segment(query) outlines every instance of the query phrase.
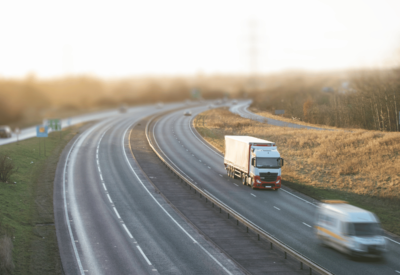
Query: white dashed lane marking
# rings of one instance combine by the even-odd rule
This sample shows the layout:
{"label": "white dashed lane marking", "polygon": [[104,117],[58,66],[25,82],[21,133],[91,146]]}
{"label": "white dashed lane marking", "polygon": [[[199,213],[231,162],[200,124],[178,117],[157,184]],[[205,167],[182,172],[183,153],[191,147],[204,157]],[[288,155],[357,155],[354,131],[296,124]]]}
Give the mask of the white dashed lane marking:
{"label": "white dashed lane marking", "polygon": [[114,206],[113,208],[118,218],[121,219],[121,218],[118,212]]}
{"label": "white dashed lane marking", "polygon": [[278,207],[274,206],[275,209],[280,210]]}
{"label": "white dashed lane marking", "polygon": [[256,197],[257,196],[251,193],[252,196]]}
{"label": "white dashed lane marking", "polygon": [[208,169],[210,169],[212,168],[208,166]]}
{"label": "white dashed lane marking", "polygon": [[133,237],[128,229],[125,224],[122,224],[122,225],[126,231],[129,236],[129,237],[133,239]]}
{"label": "white dashed lane marking", "polygon": [[235,182],[234,185],[238,186]]}
{"label": "white dashed lane marking", "polygon": [[142,250],[138,244],[137,247],[140,252],[145,259],[148,264],[148,265],[152,265],[148,258],[147,257]]}
{"label": "white dashed lane marking", "polygon": [[109,194],[107,194],[108,200],[109,198],[110,203],[113,203],[111,197],[110,198]]}
{"label": "white dashed lane marking", "polygon": [[220,177],[224,177],[220,174],[219,175]]}
{"label": "white dashed lane marking", "polygon": [[312,226],[309,225],[303,222],[303,224],[311,228]]}

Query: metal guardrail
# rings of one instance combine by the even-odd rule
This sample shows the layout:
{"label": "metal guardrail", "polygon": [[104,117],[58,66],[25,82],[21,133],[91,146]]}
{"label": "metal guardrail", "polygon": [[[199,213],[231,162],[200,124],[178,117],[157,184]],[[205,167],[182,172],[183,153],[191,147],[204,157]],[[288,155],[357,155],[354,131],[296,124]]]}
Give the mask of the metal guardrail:
{"label": "metal guardrail", "polygon": [[269,241],[272,249],[274,245],[284,251],[284,257],[286,258],[288,254],[300,262],[300,268],[303,269],[303,264],[307,265],[310,269],[310,274],[312,274],[312,269],[322,275],[334,275],[332,273],[305,256],[286,245],[282,242],[243,216],[222,202],[211,194],[206,191],[201,189],[189,180],[184,176],[176,169],[174,167],[175,164],[173,164],[168,161],[157,151],[155,147],[152,143],[149,134],[149,126],[156,117],[161,115],[156,115],[151,118],[148,122],[145,129],[145,134],[148,142],[150,146],[163,163],[183,181],[187,184],[202,196],[203,196],[212,203],[228,214],[228,217],[233,217],[239,222],[246,226],[247,232],[251,230],[257,234],[259,239],[261,237]]}

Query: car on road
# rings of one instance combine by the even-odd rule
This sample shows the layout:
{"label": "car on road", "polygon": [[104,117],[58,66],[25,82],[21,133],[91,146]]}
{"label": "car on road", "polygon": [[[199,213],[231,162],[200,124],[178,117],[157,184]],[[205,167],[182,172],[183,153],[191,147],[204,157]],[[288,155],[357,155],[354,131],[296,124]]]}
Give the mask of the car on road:
{"label": "car on road", "polygon": [[127,111],[127,106],[124,104],[122,104],[119,108],[119,112],[122,113],[126,113]]}
{"label": "car on road", "polygon": [[190,110],[185,110],[187,111],[184,111],[183,115],[184,113],[184,116],[191,116],[192,114]]}
{"label": "car on road", "polygon": [[371,212],[349,204],[345,201],[335,200],[323,200],[316,212],[314,229],[317,238],[322,245],[331,247],[354,258],[355,257],[382,258],[386,249],[386,242],[380,224],[379,219]]}
{"label": "car on road", "polygon": [[10,127],[8,126],[0,126],[0,138],[10,138],[12,136],[12,132]]}

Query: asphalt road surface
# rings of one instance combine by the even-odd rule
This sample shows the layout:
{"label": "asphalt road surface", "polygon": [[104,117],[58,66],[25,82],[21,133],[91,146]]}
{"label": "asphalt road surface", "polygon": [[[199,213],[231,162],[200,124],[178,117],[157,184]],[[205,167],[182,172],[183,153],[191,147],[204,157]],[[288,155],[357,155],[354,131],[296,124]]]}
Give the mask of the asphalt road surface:
{"label": "asphalt road surface", "polygon": [[[54,200],[58,241],[65,274],[243,274],[225,255],[221,253],[180,216],[173,209],[154,189],[138,166],[129,149],[129,129],[139,120],[160,110],[139,107],[126,114],[109,118],[93,125],[72,141],[65,149],[59,163],[56,176]],[[176,104],[163,107],[163,110],[183,106]]]}
{"label": "asphalt road surface", "polygon": [[[213,149],[195,133],[191,123],[193,117],[182,116],[182,112],[178,111],[167,115],[158,121],[154,128],[154,136],[159,146],[169,161],[190,180],[206,191],[210,195],[215,197],[288,245],[335,274],[400,274],[400,242],[388,238],[387,244],[388,252],[383,261],[354,261],[334,250],[320,246],[314,236],[312,227],[314,214],[318,206],[317,202],[307,197],[284,188],[276,192],[267,190],[255,191],[241,184],[241,180],[234,180],[228,177],[224,168],[222,155]],[[193,116],[205,110],[204,106],[192,109]]]}
{"label": "asphalt road surface", "polygon": [[290,123],[270,118],[267,118],[253,113],[248,110],[248,108],[250,105],[252,101],[250,100],[248,101],[242,101],[237,104],[230,107],[230,111],[239,115],[243,117],[244,118],[246,118],[276,126],[281,126],[295,128],[315,129],[316,130],[327,130],[327,129],[315,127],[301,125],[293,123]]}

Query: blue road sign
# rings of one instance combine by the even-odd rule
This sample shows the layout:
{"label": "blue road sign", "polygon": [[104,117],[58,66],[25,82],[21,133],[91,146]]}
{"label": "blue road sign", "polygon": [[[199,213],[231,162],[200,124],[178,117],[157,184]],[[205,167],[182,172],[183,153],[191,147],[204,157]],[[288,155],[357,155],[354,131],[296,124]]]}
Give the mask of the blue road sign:
{"label": "blue road sign", "polygon": [[48,137],[48,126],[47,126],[40,125],[36,126],[36,131],[37,137]]}

